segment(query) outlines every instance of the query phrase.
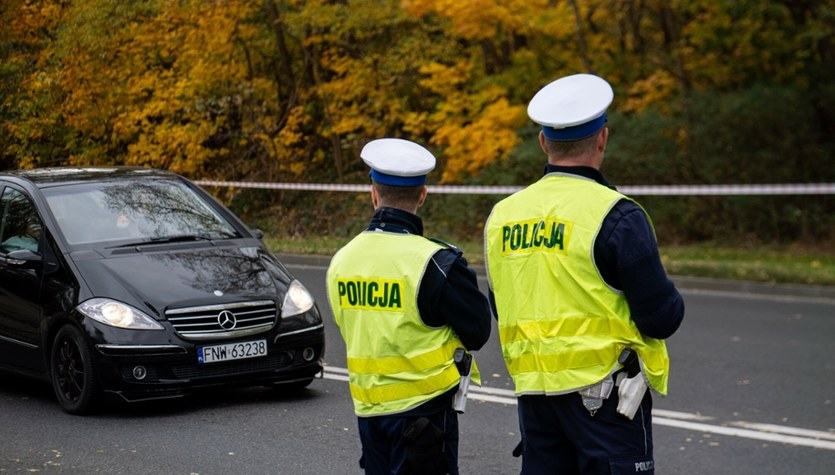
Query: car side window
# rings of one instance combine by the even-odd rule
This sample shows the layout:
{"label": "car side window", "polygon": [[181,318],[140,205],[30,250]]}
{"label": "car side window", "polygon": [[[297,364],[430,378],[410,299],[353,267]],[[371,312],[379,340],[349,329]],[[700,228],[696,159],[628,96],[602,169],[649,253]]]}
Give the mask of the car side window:
{"label": "car side window", "polygon": [[5,253],[17,250],[24,249],[37,253],[41,229],[41,222],[30,199],[21,192],[11,187],[6,187],[0,198],[0,244],[0,252]]}

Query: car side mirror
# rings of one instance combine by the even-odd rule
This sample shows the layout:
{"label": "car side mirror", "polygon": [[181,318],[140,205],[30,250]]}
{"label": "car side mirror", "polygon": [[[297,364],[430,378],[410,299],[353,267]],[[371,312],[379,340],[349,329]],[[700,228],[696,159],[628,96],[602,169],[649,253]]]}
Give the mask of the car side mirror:
{"label": "car side mirror", "polygon": [[30,250],[26,249],[19,249],[10,252],[5,255],[5,263],[10,266],[25,268],[35,268],[41,266],[43,261],[41,255]]}
{"label": "car side mirror", "polygon": [[251,229],[252,234],[259,240],[263,240],[264,236],[264,234],[262,230],[258,229]]}

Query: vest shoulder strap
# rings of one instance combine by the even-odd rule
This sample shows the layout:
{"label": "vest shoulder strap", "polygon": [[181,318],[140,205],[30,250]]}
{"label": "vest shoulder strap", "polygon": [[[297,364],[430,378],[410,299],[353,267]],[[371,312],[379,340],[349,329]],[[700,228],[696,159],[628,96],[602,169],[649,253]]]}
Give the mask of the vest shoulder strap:
{"label": "vest shoulder strap", "polygon": [[461,249],[454,245],[441,239],[433,237],[426,237],[431,241],[443,247],[451,250],[458,255],[463,255],[463,251]]}

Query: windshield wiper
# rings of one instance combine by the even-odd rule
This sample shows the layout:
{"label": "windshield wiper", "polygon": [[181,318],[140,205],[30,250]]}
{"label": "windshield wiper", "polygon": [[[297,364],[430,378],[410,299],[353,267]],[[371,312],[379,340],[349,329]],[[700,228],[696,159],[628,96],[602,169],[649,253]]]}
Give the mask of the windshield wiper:
{"label": "windshield wiper", "polygon": [[178,235],[174,236],[167,236],[150,238],[146,243],[154,244],[163,243],[168,243],[190,241],[200,241],[207,240],[211,242],[212,238],[206,236],[200,235]]}
{"label": "windshield wiper", "polygon": [[146,238],[138,241],[133,241],[109,247],[110,248],[125,248],[150,245],[195,241],[212,241],[237,238],[240,237],[238,234],[225,231],[221,232],[215,232],[213,236],[203,235],[183,235],[163,236]]}
{"label": "windshield wiper", "polygon": [[169,236],[149,238],[137,241],[133,241],[113,246],[109,246],[110,249],[117,248],[125,248],[169,243],[193,241],[210,241],[213,239],[206,236],[196,235],[179,235],[175,236]]}

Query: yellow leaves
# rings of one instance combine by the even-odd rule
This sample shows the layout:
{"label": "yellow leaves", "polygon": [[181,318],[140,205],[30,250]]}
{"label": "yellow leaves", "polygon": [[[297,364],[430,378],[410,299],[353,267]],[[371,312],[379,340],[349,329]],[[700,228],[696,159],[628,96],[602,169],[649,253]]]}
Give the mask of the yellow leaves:
{"label": "yellow leaves", "polygon": [[444,96],[452,95],[471,79],[470,74],[473,65],[471,61],[464,60],[450,66],[443,65],[436,62],[432,62],[424,65],[419,68],[419,72],[423,75],[419,82],[421,86],[434,93]]}
{"label": "yellow leaves", "polygon": [[[238,57],[240,43],[258,35],[258,28],[243,21],[257,10],[257,4],[250,2],[160,2],[152,12],[123,6],[118,9],[95,9],[98,2],[94,1],[79,16],[94,20],[88,23],[78,22],[70,30],[73,34],[62,39],[64,48],[72,53],[65,58],[60,74],[61,86],[68,94],[61,105],[67,123],[86,136],[98,140],[109,141],[125,150],[122,160],[128,164],[155,166],[191,174],[199,171],[207,161],[224,155],[229,151],[221,146],[206,148],[205,144],[225,125],[228,114],[240,104],[242,94],[265,94],[252,88],[265,88],[264,81],[247,83],[247,63]],[[123,27],[109,28],[96,42],[88,42],[107,21]],[[95,154],[80,153],[71,160],[104,160]]]}
{"label": "yellow leaves", "polygon": [[399,101],[388,78],[377,73],[375,66],[384,64],[387,59],[376,55],[369,55],[362,58],[340,57],[329,56],[322,59],[322,64],[336,74],[327,82],[315,89],[327,109],[326,117],[329,121],[327,128],[323,131],[323,135],[328,137],[335,135],[343,136],[357,134],[364,136],[373,136],[383,134],[386,127],[386,122],[396,122],[402,113]]}
{"label": "yellow leaves", "polygon": [[534,12],[531,15],[530,25],[534,35],[542,35],[549,38],[561,39],[573,37],[576,33],[577,24],[573,19],[573,13],[569,2],[556,2],[556,5],[540,5],[534,8]]}
{"label": "yellow leaves", "polygon": [[[530,124],[523,109],[538,88],[561,75],[591,70],[608,78],[617,92],[613,108],[637,112],[654,105],[680,110],[683,89],[734,88],[751,84],[750,77],[803,82],[807,61],[820,61],[818,45],[832,35],[825,18],[812,20],[814,31],[801,31],[795,23],[802,21],[779,2],[682,0],[609,1],[495,0],[254,0],[217,1],[5,0],[0,9],[0,113],[12,111],[0,119],[0,150],[26,167],[49,163],[131,163],[167,167],[196,174],[233,172],[254,177],[289,173],[312,179],[350,179],[363,168],[356,155],[364,141],[383,136],[403,136],[431,146],[438,157],[443,182],[452,182],[478,172],[482,166],[507,154],[516,143],[516,129]],[[683,131],[676,143],[688,140]]]}
{"label": "yellow leaves", "polygon": [[64,12],[61,2],[52,1],[12,0],[3,0],[8,4],[0,8],[0,12],[5,9],[16,12],[11,21],[3,21],[0,37],[3,41],[12,41],[20,45],[24,45],[28,47],[33,47],[48,39],[42,34],[56,27],[62,21]]}
{"label": "yellow leaves", "polygon": [[471,61],[462,60],[451,66],[434,63],[427,64],[419,69],[423,76],[418,84],[443,98],[433,113],[410,116],[406,130],[418,132],[425,130],[432,134],[431,143],[442,150],[445,160],[441,182],[453,182],[467,175],[475,174],[480,168],[509,152],[518,142],[515,130],[525,122],[524,106],[511,104],[504,89],[497,86],[473,87],[474,66]]}
{"label": "yellow leaves", "polygon": [[403,0],[402,4],[403,8],[418,17],[433,13],[450,21],[453,34],[458,37],[470,40],[480,40],[492,38],[499,34],[506,34],[525,29],[529,23],[530,18],[535,17],[538,12],[546,8],[549,2],[542,0]]}
{"label": "yellow leaves", "polygon": [[425,136],[429,130],[429,121],[430,113],[426,111],[409,111],[404,114],[403,121],[403,132],[409,136],[416,137]]}
{"label": "yellow leaves", "polygon": [[224,155],[224,150],[209,150],[202,146],[202,142],[208,138],[214,131],[212,124],[207,123],[196,125],[175,125],[167,127],[158,127],[153,129],[153,134],[141,134],[138,139],[128,147],[128,153],[125,159],[125,164],[161,168],[192,176],[199,171],[202,163],[210,158]]}
{"label": "yellow leaves", "polygon": [[401,6],[415,16],[424,16],[436,10],[436,6],[437,0],[402,0]]}
{"label": "yellow leaves", "polygon": [[438,128],[433,138],[433,143],[443,148],[447,160],[441,179],[443,183],[454,182],[465,175],[476,174],[481,167],[507,154],[518,142],[516,130],[524,119],[524,107],[511,105],[505,98],[499,98],[494,102],[486,105],[479,115],[473,118],[472,122],[461,124],[445,124]]}
{"label": "yellow leaves", "polygon": [[624,111],[640,111],[652,105],[662,105],[669,102],[669,98],[680,91],[680,83],[669,71],[657,70],[655,73],[644,79],[636,81],[629,89],[628,96],[623,107]]}
{"label": "yellow leaves", "polygon": [[[71,19],[56,49],[60,54],[62,65],[40,82],[65,93],[57,108],[78,139],[69,155],[70,163],[122,163],[165,168],[196,176],[211,163],[224,159],[270,163],[283,173],[299,174],[318,168],[335,154],[353,158],[352,150],[371,137],[409,135],[411,139],[436,146],[446,168],[443,180],[457,180],[506,153],[515,145],[515,128],[524,122],[523,106],[511,104],[506,89],[486,81],[477,61],[444,35],[437,25],[423,23],[389,0],[279,2],[278,19],[287,32],[287,56],[277,57],[276,24],[259,21],[269,6],[260,1],[208,2],[194,0],[115,3],[101,0],[74,5]],[[523,16],[542,2],[505,1],[433,2],[434,13],[467,15],[468,20],[455,24],[456,33],[471,40],[509,34],[524,25]],[[282,60],[297,74],[293,77],[284,74]],[[357,168],[357,162],[349,162],[348,169]],[[259,167],[252,163],[240,168]]]}
{"label": "yellow leaves", "polygon": [[[304,106],[296,106],[289,111],[287,119],[282,127],[278,127],[270,116],[266,117],[257,124],[252,124],[259,129],[252,132],[252,140],[257,143],[262,144],[268,149],[270,159],[276,162],[281,171],[290,173],[296,176],[301,175],[307,166],[306,162],[298,155],[298,148],[304,146],[309,137],[305,137],[305,128],[310,125],[310,117],[306,114]],[[278,133],[273,133],[276,129]]]}
{"label": "yellow leaves", "polygon": [[[276,136],[273,142],[280,148],[290,150],[295,146],[304,142],[305,138],[303,128],[309,124],[310,120],[309,116],[305,114],[303,107],[299,106],[291,109],[287,122]],[[281,156],[279,153],[277,156]]]}

